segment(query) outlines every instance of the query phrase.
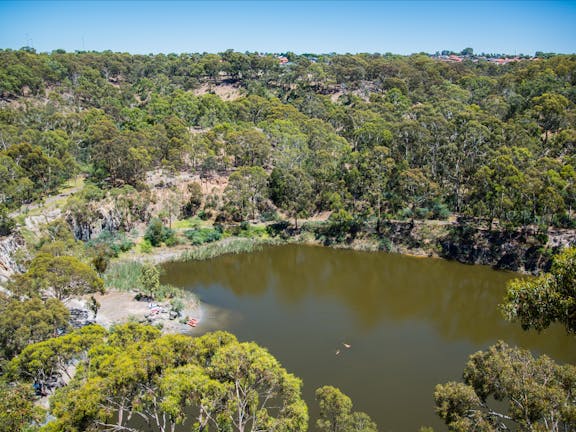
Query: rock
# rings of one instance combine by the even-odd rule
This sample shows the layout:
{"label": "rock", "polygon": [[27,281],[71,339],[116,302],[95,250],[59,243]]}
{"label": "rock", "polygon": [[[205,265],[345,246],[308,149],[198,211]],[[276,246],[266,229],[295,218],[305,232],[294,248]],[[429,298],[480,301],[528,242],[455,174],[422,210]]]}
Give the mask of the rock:
{"label": "rock", "polygon": [[96,323],[96,316],[90,308],[87,300],[79,298],[75,298],[77,299],[72,299],[66,304],[70,312],[70,325],[74,328],[80,328],[84,326]]}
{"label": "rock", "polygon": [[24,245],[24,239],[18,234],[14,234],[4,237],[0,237],[0,285],[6,282],[12,274],[25,271],[16,261],[13,254]]}
{"label": "rock", "polygon": [[93,312],[87,309],[72,308],[70,311],[70,318],[69,322],[73,328],[80,328],[95,323],[95,319],[93,317]]}

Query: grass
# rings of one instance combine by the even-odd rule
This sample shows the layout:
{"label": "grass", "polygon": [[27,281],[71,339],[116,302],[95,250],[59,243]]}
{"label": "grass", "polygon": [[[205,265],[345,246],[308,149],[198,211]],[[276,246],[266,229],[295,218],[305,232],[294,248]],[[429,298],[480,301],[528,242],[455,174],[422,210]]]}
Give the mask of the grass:
{"label": "grass", "polygon": [[77,177],[70,179],[64,183],[64,184],[61,190],[61,193],[67,193],[75,189],[82,189],[82,188],[84,184],[84,177],[82,176],[77,176]]}
{"label": "grass", "polygon": [[143,265],[136,261],[119,261],[110,264],[103,277],[106,288],[110,288],[126,292],[141,289],[139,278]]}
{"label": "grass", "polygon": [[189,218],[175,221],[171,224],[173,229],[190,229],[197,228],[210,227],[211,225],[210,223],[201,219],[197,216]]}
{"label": "grass", "polygon": [[199,219],[195,218],[187,218],[189,219],[178,220],[173,222],[172,224],[172,228],[175,229],[185,229],[196,228],[200,226],[201,224]]}
{"label": "grass", "polygon": [[252,252],[260,250],[263,244],[272,244],[276,243],[275,241],[265,240],[259,240],[251,238],[229,238],[227,240],[215,243],[210,243],[202,245],[184,252],[180,257],[179,260],[183,261],[194,260],[205,260],[226,254],[235,254]]}

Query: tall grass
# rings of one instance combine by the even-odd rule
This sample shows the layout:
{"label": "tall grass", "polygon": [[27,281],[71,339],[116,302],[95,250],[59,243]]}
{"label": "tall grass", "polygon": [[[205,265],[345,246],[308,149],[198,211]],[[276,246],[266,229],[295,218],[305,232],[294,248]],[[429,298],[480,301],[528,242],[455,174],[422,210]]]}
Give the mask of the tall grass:
{"label": "tall grass", "polygon": [[215,243],[210,243],[202,245],[184,252],[178,259],[179,261],[198,260],[207,260],[223,254],[234,254],[254,252],[260,250],[264,244],[276,244],[276,241],[250,238],[229,238],[225,240]]}
{"label": "tall grass", "polygon": [[139,262],[135,261],[118,261],[110,264],[103,277],[106,288],[110,288],[126,292],[135,290],[137,291],[142,289],[139,279],[143,265]]}

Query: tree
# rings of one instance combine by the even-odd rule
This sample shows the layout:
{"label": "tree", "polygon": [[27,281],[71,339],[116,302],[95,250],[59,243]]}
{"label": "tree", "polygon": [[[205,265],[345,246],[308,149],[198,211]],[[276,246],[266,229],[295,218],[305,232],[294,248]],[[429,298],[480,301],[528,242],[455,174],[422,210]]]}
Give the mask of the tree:
{"label": "tree", "polygon": [[68,386],[57,391],[53,399],[53,413],[56,419],[47,425],[48,430],[112,430],[135,431],[129,422],[135,415],[145,421],[150,431],[169,432],[179,425],[196,430],[227,430],[239,432],[265,430],[290,431],[306,431],[308,418],[306,406],[301,398],[301,381],[287,372],[272,355],[254,343],[239,343],[234,336],[224,332],[211,333],[195,338],[179,335],[160,336],[158,331],[148,326],[129,324],[112,329],[101,343],[91,348],[85,361],[89,368],[80,368]]}
{"label": "tree", "polygon": [[554,322],[558,322],[564,326],[569,333],[576,333],[576,248],[568,248],[555,257],[550,273],[544,274],[536,278],[526,279],[515,279],[509,283],[505,301],[502,307],[504,313],[507,318],[514,321],[518,320],[524,329],[534,328],[539,331],[544,329]]}
{"label": "tree", "polygon": [[202,203],[202,194],[201,185],[197,182],[193,182],[188,185],[188,191],[191,195],[183,207],[182,212],[185,217],[189,217],[195,215],[199,209]]}
{"label": "tree", "polygon": [[247,217],[254,219],[257,210],[260,209],[267,195],[267,177],[266,173],[262,167],[257,166],[255,167],[242,167],[229,176],[229,183],[225,190],[225,196],[226,204],[243,220]]}
{"label": "tree", "polygon": [[54,256],[48,253],[41,252],[32,260],[27,272],[21,275],[17,275],[10,284],[10,289],[14,292],[31,296],[47,295],[66,303],[71,297],[98,292],[104,293],[103,281],[98,276],[94,269],[72,256]]}
{"label": "tree", "polygon": [[234,156],[235,166],[266,166],[271,148],[266,136],[264,133],[256,129],[252,128],[238,131],[233,131],[226,136],[227,142],[229,148],[228,152]]}
{"label": "tree", "polygon": [[6,236],[10,235],[16,226],[16,222],[9,216],[7,208],[4,205],[0,204],[0,236]]}
{"label": "tree", "polygon": [[275,205],[286,211],[290,217],[294,217],[296,230],[298,227],[298,217],[306,217],[309,211],[313,209],[314,200],[313,199],[313,191],[310,179],[303,170],[297,169],[290,171],[280,168],[275,168],[271,173],[269,181],[270,196]]}
{"label": "tree", "polygon": [[510,347],[501,341],[486,351],[481,351],[471,356],[464,371],[464,383],[452,382],[436,386],[434,395],[437,413],[444,421],[451,431],[464,432],[472,431],[491,432],[510,430],[509,424],[513,423],[518,430],[535,431],[562,431],[573,430],[576,426],[576,367],[572,365],[559,366],[546,356],[534,358],[529,351]]}
{"label": "tree", "polygon": [[545,147],[550,133],[556,132],[563,126],[566,121],[566,109],[570,102],[563,95],[552,93],[545,93],[533,99],[533,106],[534,114],[538,123],[544,132],[543,142]]}
{"label": "tree", "polygon": [[149,241],[151,245],[155,247],[160,246],[162,242],[172,241],[174,237],[174,231],[167,227],[163,225],[161,220],[157,218],[153,218],[150,222],[145,232],[144,239]]}
{"label": "tree", "polygon": [[16,355],[20,353],[27,345],[45,340],[55,336],[60,332],[68,328],[69,311],[59,300],[51,298],[44,301],[36,297],[21,301],[16,298],[10,298],[0,295],[0,362],[12,359]]}
{"label": "tree", "polygon": [[156,266],[148,263],[143,265],[141,272],[138,278],[139,283],[143,288],[143,294],[149,297],[154,298],[155,294],[160,286],[160,279],[159,281],[160,272]]}
{"label": "tree", "polygon": [[332,386],[324,386],[316,390],[316,396],[320,409],[319,419],[317,421],[317,426],[321,432],[377,432],[377,428],[375,424],[368,415],[362,412],[352,412],[352,402],[350,398],[344,394],[338,389]]}
{"label": "tree", "polygon": [[71,365],[74,362],[86,357],[87,353],[93,346],[101,344],[105,331],[101,326],[91,325],[79,329],[71,333],[29,345],[16,357],[8,364],[9,375],[15,379],[28,381],[39,386],[43,393],[47,393],[54,388],[63,385],[62,377],[72,378]]}
{"label": "tree", "polygon": [[12,384],[8,384],[4,382],[0,382],[0,432],[8,432],[32,430],[32,429],[26,429],[34,423],[39,423],[42,419],[44,414],[43,409],[34,404],[34,394],[32,386],[18,383]]}

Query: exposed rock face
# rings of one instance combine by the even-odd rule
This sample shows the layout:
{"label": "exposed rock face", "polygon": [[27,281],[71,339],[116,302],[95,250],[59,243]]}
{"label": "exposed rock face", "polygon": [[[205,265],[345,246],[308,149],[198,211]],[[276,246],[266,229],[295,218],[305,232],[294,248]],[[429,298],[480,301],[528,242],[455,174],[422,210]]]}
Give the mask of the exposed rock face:
{"label": "exposed rock face", "polygon": [[[111,206],[106,206],[93,209],[89,212],[85,213],[79,213],[67,212],[65,219],[71,228],[74,235],[77,240],[88,241],[93,238],[98,236],[103,231],[115,232],[120,230],[128,232],[132,229],[135,223],[134,218],[129,214],[124,213],[115,207]],[[144,215],[145,221],[149,215]]]}
{"label": "exposed rock face", "polygon": [[67,306],[70,311],[70,320],[69,318],[70,325],[74,328],[80,328],[92,324],[96,323],[96,314],[89,304],[88,300],[80,298],[70,299]]}
{"label": "exposed rock face", "polygon": [[14,252],[24,245],[24,241],[22,237],[16,234],[5,237],[0,237],[0,285],[4,284],[12,274],[23,271],[14,258]]}
{"label": "exposed rock face", "polygon": [[511,231],[492,229],[464,221],[452,222],[414,222],[386,222],[382,233],[391,242],[391,250],[402,253],[413,253],[419,255],[437,256],[469,264],[489,265],[497,269],[515,271],[535,274],[549,269],[552,261],[552,255],[564,248],[576,245],[576,230],[564,230],[550,229],[545,235],[532,228],[520,229]]}
{"label": "exposed rock face", "polygon": [[449,235],[438,240],[441,247],[440,256],[450,259],[454,259],[460,262],[474,264],[490,265],[498,269],[536,273],[540,270],[548,270],[550,263],[550,255],[545,252],[546,240],[527,232],[510,232],[494,231],[470,228],[469,226],[456,226],[451,231]]}

